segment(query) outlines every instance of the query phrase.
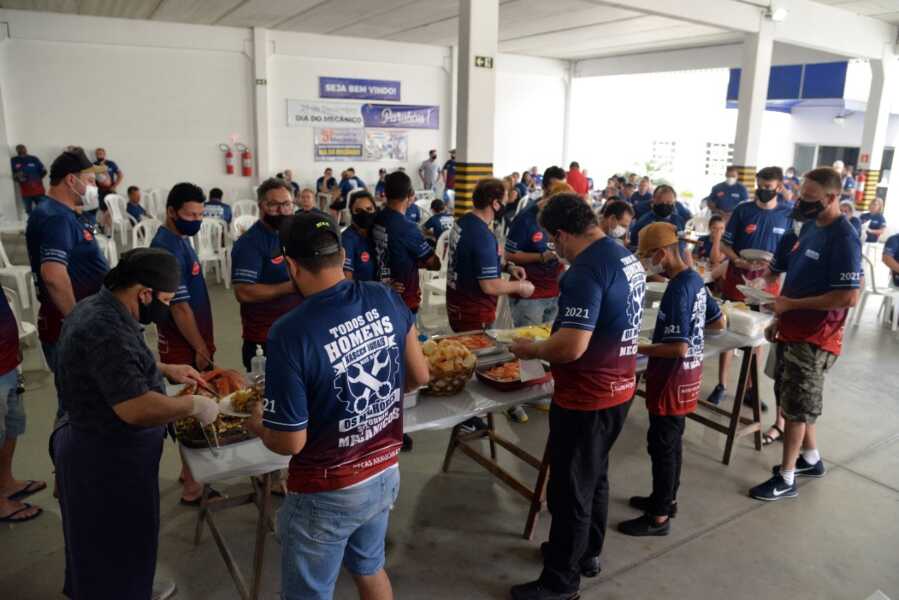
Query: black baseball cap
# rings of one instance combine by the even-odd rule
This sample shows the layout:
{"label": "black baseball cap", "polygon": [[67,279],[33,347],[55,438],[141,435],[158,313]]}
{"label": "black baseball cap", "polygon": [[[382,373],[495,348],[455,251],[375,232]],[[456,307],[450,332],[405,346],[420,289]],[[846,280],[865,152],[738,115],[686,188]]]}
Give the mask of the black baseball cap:
{"label": "black baseball cap", "polygon": [[103,170],[102,167],[94,165],[89,159],[82,148],[75,147],[65,151],[54,160],[51,166],[50,173],[50,179],[56,181],[63,179],[67,174],[97,173]]}
{"label": "black baseball cap", "polygon": [[[327,256],[339,253],[341,249],[340,231],[333,219],[328,215],[311,211],[307,213],[299,213],[285,220],[279,231],[282,254],[294,259]],[[322,231],[333,235],[333,243],[322,245],[321,238]]]}
{"label": "black baseball cap", "polygon": [[159,248],[138,248],[123,253],[115,267],[107,273],[104,283],[110,289],[122,286],[129,286],[137,283],[161,292],[175,292],[180,284],[180,271],[177,260],[169,251]]}

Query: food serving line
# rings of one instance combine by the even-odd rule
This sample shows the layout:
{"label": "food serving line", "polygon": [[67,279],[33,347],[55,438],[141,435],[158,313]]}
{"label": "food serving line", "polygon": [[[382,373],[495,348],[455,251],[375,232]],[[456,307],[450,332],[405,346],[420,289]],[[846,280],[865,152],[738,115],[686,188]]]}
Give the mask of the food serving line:
{"label": "food serving line", "polygon": [[[192,448],[181,445],[182,454],[195,479],[205,485],[195,532],[195,544],[201,543],[203,524],[207,523],[242,600],[255,600],[259,597],[266,536],[275,529],[271,503],[272,483],[279,480],[279,472],[287,467],[291,457],[278,455],[266,449],[260,440],[255,438],[215,448]],[[495,431],[494,414],[516,405],[549,399],[553,392],[553,380],[508,391],[499,391],[473,376],[461,391],[451,396],[425,396],[415,405],[404,410],[404,433],[452,429],[442,468],[446,473],[457,450],[474,460],[494,476],[527,499],[530,506],[524,529],[524,538],[531,539],[540,513],[546,505],[546,489],[549,473],[549,439],[542,458],[536,457]],[[752,394],[752,418],[741,415],[747,386],[758,389],[758,363],[754,350],[767,343],[762,334],[743,335],[727,330],[716,335],[707,334],[703,359],[710,359],[726,351],[743,350],[737,393],[730,411],[700,400],[698,411],[688,417],[724,435],[726,439],[722,462],[729,465],[735,440],[753,433],[755,450],[762,450],[760,394]],[[252,579],[248,584],[215,520],[216,512],[253,503],[258,513]],[[249,493],[212,502],[207,502],[212,483],[249,476],[253,490]],[[501,447],[536,470],[538,475],[532,485],[520,481],[497,462],[497,447]],[[481,369],[515,359],[498,343],[495,352],[480,357],[478,365]],[[487,414],[487,429],[465,434],[460,427],[465,420]],[[647,366],[648,358],[638,355],[637,365],[638,383]],[[474,443],[487,439],[490,453],[485,455]],[[652,308],[647,310],[648,321],[654,321]],[[724,424],[713,416],[727,418]],[[637,395],[643,395],[638,386]]]}

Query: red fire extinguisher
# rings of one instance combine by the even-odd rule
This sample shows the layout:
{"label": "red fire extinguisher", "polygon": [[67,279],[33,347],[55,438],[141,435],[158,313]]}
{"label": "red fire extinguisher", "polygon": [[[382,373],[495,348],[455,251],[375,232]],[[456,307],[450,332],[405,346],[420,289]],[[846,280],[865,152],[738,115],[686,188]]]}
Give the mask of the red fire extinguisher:
{"label": "red fire extinguisher", "polygon": [[226,174],[233,174],[235,166],[234,163],[234,154],[229,145],[223,143],[219,145],[220,150],[224,153]]}
{"label": "red fire extinguisher", "polygon": [[864,198],[864,192],[866,180],[865,171],[861,171],[858,175],[856,179],[856,185],[854,201],[857,206],[862,206]]}
{"label": "red fire extinguisher", "polygon": [[242,176],[248,177],[252,176],[253,168],[253,164],[252,155],[248,147],[244,146],[241,152],[242,172]]}

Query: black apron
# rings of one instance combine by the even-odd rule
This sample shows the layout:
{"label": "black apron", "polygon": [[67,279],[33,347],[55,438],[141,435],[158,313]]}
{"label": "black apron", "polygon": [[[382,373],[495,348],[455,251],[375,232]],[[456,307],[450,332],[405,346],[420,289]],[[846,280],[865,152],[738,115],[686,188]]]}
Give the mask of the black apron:
{"label": "black apron", "polygon": [[159,466],[165,429],[158,427],[107,436],[79,429],[67,423],[61,423],[51,437],[51,454],[55,464],[66,549],[66,568],[64,594],[74,600],[151,600],[157,556],[159,529]]}

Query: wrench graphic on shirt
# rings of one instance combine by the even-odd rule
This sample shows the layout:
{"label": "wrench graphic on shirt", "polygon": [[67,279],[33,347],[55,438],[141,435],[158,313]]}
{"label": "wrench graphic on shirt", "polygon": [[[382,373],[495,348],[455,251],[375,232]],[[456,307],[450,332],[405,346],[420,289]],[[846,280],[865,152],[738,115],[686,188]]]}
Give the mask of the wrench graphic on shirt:
{"label": "wrench graphic on shirt", "polygon": [[[353,407],[355,414],[363,414],[368,407],[371,394],[373,393],[380,398],[385,398],[389,395],[392,385],[388,382],[383,382],[375,378],[383,369],[389,365],[390,357],[388,351],[380,351],[373,357],[371,367],[371,373],[366,372],[358,363],[350,366],[347,370],[347,379],[350,383],[357,384],[362,384],[366,388],[361,396],[356,398]],[[351,376],[351,371],[354,367],[357,372],[355,376]],[[382,360],[378,359],[383,356]]]}

